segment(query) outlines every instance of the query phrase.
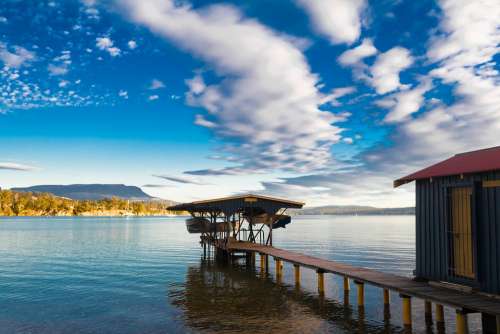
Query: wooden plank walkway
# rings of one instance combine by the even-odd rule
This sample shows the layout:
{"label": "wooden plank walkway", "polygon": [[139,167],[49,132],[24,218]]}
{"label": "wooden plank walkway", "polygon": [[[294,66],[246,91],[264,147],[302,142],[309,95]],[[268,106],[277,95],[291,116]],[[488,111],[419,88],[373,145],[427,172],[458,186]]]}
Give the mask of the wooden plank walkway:
{"label": "wooden plank walkway", "polygon": [[299,253],[253,243],[237,241],[239,242],[229,242],[224,248],[229,251],[256,252],[268,255],[281,260],[313,269],[348,277],[353,280],[398,292],[403,295],[415,297],[468,312],[483,312],[491,315],[500,316],[500,299],[474,293],[468,293],[442,287],[433,286],[425,282],[418,282],[408,278],[364,268],[356,267],[346,264],[310,256]]}

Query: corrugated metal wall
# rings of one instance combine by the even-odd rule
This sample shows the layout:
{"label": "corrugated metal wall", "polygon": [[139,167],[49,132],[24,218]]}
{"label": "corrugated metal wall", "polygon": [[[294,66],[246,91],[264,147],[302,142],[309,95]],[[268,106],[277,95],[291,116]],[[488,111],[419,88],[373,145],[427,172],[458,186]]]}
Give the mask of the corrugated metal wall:
{"label": "corrugated metal wall", "polygon": [[[482,180],[500,180],[500,172],[492,172],[467,176],[462,179],[455,177],[435,178],[432,183],[428,180],[417,181],[416,190],[416,273],[418,277],[436,281],[449,281],[447,250],[448,245],[447,224],[447,187],[466,182],[476,182],[480,185]],[[481,290],[490,293],[500,294],[500,187],[492,188],[477,187],[476,197],[477,227],[477,274]]]}

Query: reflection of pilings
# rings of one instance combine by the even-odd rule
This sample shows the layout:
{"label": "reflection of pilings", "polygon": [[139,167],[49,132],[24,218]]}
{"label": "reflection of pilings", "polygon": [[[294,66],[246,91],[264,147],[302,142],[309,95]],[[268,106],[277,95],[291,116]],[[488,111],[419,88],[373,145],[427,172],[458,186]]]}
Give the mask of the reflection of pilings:
{"label": "reflection of pilings", "polygon": [[[362,331],[366,333],[399,332],[399,326],[392,326],[388,323],[381,324],[365,322],[363,312],[353,312],[352,308],[332,300],[284,284],[277,285],[273,283],[272,277],[268,276],[264,279],[257,278],[254,271],[249,271],[243,265],[225,266],[221,262],[206,260],[202,261],[200,267],[189,267],[185,290],[174,289],[169,293],[173,305],[184,308],[186,325],[194,329],[206,330],[207,328],[233,331],[245,325],[249,332],[269,332],[269,328],[260,326],[267,326],[271,323],[278,323],[284,320],[287,314],[291,315],[289,305],[295,302],[307,307],[312,314],[334,324],[336,328],[340,328],[347,333]],[[260,314],[266,314],[271,318],[259,324],[247,319],[254,319]],[[220,315],[231,310],[233,321],[226,318],[222,321]],[[249,303],[261,305],[257,308],[248,308]]]}

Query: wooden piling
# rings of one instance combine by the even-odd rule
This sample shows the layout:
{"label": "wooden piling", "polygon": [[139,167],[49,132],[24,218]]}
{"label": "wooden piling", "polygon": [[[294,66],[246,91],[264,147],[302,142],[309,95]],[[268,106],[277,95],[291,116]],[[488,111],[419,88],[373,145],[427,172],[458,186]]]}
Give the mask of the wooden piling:
{"label": "wooden piling", "polygon": [[280,259],[279,258],[275,258],[275,266],[276,280],[279,282],[281,282],[282,274],[282,264]]}
{"label": "wooden piling", "polygon": [[324,295],[324,272],[320,270],[317,271],[318,288],[318,292],[320,295]]}
{"label": "wooden piling", "polygon": [[443,305],[439,304],[436,304],[436,322],[439,323],[444,323],[444,310]]}
{"label": "wooden piling", "polygon": [[294,264],[295,284],[296,287],[300,287],[300,265],[296,264]]}
{"label": "wooden piling", "polygon": [[259,253],[260,263],[260,269],[261,277],[264,278],[265,276],[267,263],[266,265],[266,258],[263,253]]}
{"label": "wooden piling", "polygon": [[383,292],[384,306],[386,306],[390,305],[390,291],[388,289],[384,289]]}
{"label": "wooden piling", "polygon": [[411,301],[411,297],[406,295],[401,295],[402,301],[402,312],[403,324],[405,328],[411,328],[412,326],[412,320]]}
{"label": "wooden piling", "polygon": [[426,300],[424,306],[425,304],[425,320],[426,324],[432,324],[432,304],[431,302]]}
{"label": "wooden piling", "polygon": [[357,299],[358,307],[364,307],[364,282],[356,281],[355,280],[355,284],[357,285]]}
{"label": "wooden piling", "polygon": [[347,306],[348,306],[350,302],[349,303],[350,296],[349,298],[350,289],[349,278],[346,276],[345,275],[343,279],[344,295],[344,305]]}
{"label": "wooden piling", "polygon": [[467,314],[461,310],[457,310],[456,313],[456,333],[459,334],[467,334],[468,332],[468,325]]}
{"label": "wooden piling", "polygon": [[350,287],[349,278],[346,276],[344,276],[343,284],[344,288],[344,294],[345,292],[349,293]]}

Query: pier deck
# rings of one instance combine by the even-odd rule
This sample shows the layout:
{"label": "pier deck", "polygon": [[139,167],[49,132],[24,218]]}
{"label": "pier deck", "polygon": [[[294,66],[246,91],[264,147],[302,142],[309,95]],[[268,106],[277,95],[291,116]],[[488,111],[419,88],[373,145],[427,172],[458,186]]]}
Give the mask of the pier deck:
{"label": "pier deck", "polygon": [[449,306],[464,312],[482,312],[497,316],[500,316],[500,299],[474,293],[469,293],[447,288],[434,286],[424,282],[418,282],[409,278],[381,272],[364,268],[356,267],[346,264],[323,259],[273,247],[249,242],[234,241],[229,242],[225,245],[219,244],[218,246],[230,252],[256,252],[270,256],[280,260],[327,273],[331,273],[346,277],[356,281],[376,286],[394,291],[406,296],[415,297],[443,305]]}

